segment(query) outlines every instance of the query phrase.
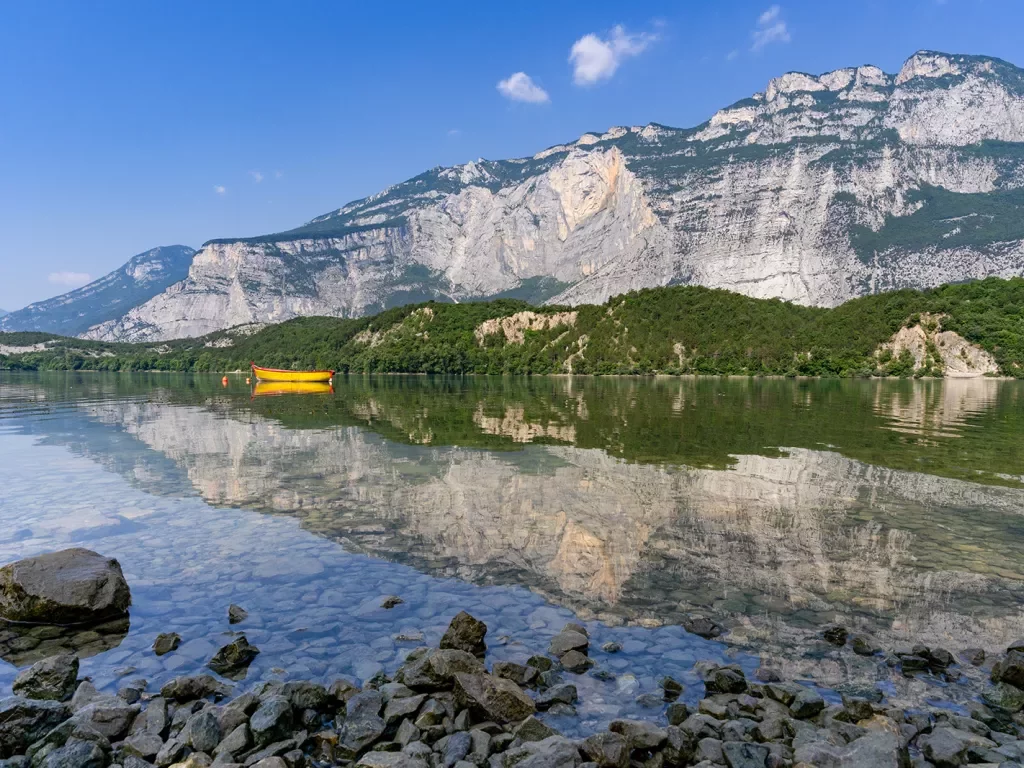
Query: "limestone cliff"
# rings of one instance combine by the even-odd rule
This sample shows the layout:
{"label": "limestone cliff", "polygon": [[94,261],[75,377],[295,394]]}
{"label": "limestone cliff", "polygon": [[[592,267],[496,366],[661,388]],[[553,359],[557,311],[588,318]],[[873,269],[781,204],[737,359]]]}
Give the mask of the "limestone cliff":
{"label": "limestone cliff", "polygon": [[814,76],[795,72],[773,79],[763,91],[722,110],[696,129],[679,129],[656,125],[619,127],[515,160],[474,162],[432,170],[286,232],[254,239],[211,241],[196,255],[187,279],[124,316],[88,330],[89,338],[140,341],[199,335],[237,324],[276,321],[307,314],[356,316],[410,301],[515,295],[558,303],[598,302],[629,289],[687,282],[826,307],[865,293],[1024,272],[1024,71],[996,59],[922,52],[912,56],[895,76],[868,65]]}

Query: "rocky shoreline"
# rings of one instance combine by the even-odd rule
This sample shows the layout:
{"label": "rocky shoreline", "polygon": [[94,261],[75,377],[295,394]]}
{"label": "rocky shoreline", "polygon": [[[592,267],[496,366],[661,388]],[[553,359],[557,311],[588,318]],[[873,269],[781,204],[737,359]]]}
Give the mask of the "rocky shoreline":
{"label": "rocky shoreline", "polygon": [[[524,664],[500,660],[485,668],[487,626],[464,611],[455,616],[437,647],[417,647],[392,677],[380,673],[361,688],[340,678],[327,686],[307,681],[269,682],[243,693],[209,673],[179,677],[150,693],[145,680],[131,680],[114,695],[99,692],[89,680],[78,680],[78,658],[69,653],[40,661],[19,675],[12,696],[0,702],[0,768],[203,768],[214,765],[266,768],[325,768],[331,766],[434,768],[544,768],[590,766],[609,768],[679,766],[762,768],[833,766],[845,768],[984,765],[1012,768],[1024,761],[1024,642],[1015,644],[992,666],[992,683],[964,715],[937,708],[909,711],[889,706],[877,690],[843,694],[841,703],[829,703],[815,687],[780,681],[765,669],[750,681],[738,665],[696,664],[704,690],[696,708],[680,700],[684,685],[664,677],[656,706],[665,708],[663,721],[617,719],[602,731],[580,739],[567,738],[545,721],[574,714],[578,696],[574,674],[607,675],[593,665],[587,628],[570,622],[551,641],[546,653],[533,656]],[[207,664],[222,677],[241,679],[259,651],[240,634]],[[922,670],[955,679],[959,664],[948,651],[919,647],[897,657],[907,674]],[[868,641],[833,626],[824,632],[826,641],[861,646]],[[154,645],[154,652],[172,652],[174,643],[162,636]]]}

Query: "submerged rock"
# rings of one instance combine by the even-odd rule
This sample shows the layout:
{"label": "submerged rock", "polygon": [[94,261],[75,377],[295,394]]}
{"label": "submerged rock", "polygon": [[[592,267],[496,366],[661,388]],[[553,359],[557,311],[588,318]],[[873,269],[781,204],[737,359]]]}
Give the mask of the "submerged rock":
{"label": "submerged rock", "polygon": [[260,652],[258,648],[249,644],[247,638],[243,635],[220,649],[208,663],[208,667],[219,674],[236,679],[244,677],[247,668]]}
{"label": "submerged rock", "polygon": [[241,622],[248,618],[248,612],[243,608],[235,604],[231,604],[228,609],[228,613],[229,623],[233,625]]}
{"label": "submerged rock", "polygon": [[181,640],[180,634],[173,633],[162,633],[158,635],[153,644],[152,649],[157,656],[162,656],[175,650],[179,647]]}
{"label": "submerged rock", "polygon": [[64,625],[94,622],[125,615],[131,603],[130,591],[118,561],[81,548],[74,548],[24,559],[0,568],[0,616],[13,621],[45,624]]}

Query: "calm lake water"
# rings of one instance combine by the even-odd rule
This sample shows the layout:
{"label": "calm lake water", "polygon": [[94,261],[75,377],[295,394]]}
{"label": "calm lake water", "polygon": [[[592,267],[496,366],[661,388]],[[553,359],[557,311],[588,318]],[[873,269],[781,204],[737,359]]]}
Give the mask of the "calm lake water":
{"label": "calm lake water", "polygon": [[[489,623],[490,657],[525,661],[570,619],[586,621],[596,645],[616,639],[624,652],[592,655],[615,679],[580,678],[580,718],[560,727],[586,730],[622,714],[659,714],[633,701],[668,673],[692,685],[685,698],[700,698],[692,666],[698,659],[736,659],[752,672],[759,664],[823,686],[878,685],[896,702],[959,701],[970,695],[970,685],[901,677],[880,662],[833,649],[815,638],[821,625],[835,620],[873,635],[890,650],[917,640],[958,651],[971,646],[997,651],[1024,634],[1024,383],[980,379],[928,382],[636,379],[370,377],[339,380],[333,394],[252,398],[244,380],[160,375],[0,374],[0,563],[66,546],[84,546],[120,559],[134,595],[130,625],[56,639],[24,634],[0,646],[0,688],[7,689],[17,670],[63,643],[88,656],[82,670],[104,688],[141,675],[154,684],[198,669],[237,630],[263,650],[242,685],[273,678],[364,679],[395,668],[417,644],[436,643],[452,615],[464,608]],[[731,630],[722,643],[687,635],[678,622],[693,611],[711,616]],[[178,631],[185,641],[177,652],[158,658],[148,648],[161,631]],[[225,611],[233,601],[251,612],[247,622],[229,628]],[[395,593],[406,601],[390,611],[379,608],[382,598]]]}

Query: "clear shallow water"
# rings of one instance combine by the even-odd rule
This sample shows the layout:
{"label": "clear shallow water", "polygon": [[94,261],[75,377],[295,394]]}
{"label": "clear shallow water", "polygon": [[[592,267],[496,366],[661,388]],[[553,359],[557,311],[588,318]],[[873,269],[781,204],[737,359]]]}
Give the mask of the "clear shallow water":
{"label": "clear shallow water", "polygon": [[[596,648],[611,638],[625,644],[622,655],[593,654],[602,667],[620,676],[612,683],[581,677],[581,728],[640,710],[633,700],[666,673],[693,684],[693,661],[736,657],[751,670],[761,663],[821,684],[878,683],[897,699],[964,698],[969,689],[895,677],[884,665],[833,650],[813,640],[820,623],[837,620],[874,633],[888,648],[914,639],[958,649],[980,645],[995,650],[1023,634],[1024,386],[1014,382],[811,382],[724,380],[435,379],[404,377],[341,380],[334,395],[251,399],[240,379],[224,390],[214,377],[54,375],[0,377],[0,563],[63,546],[83,545],[120,559],[136,599],[126,637],[84,639],[84,672],[110,688],[123,676],[162,680],[199,669],[236,628],[262,649],[245,684],[272,677],[364,680],[380,669],[391,671],[417,642],[396,640],[404,632],[436,643],[451,615],[464,608],[488,622],[492,657],[521,660],[546,648],[549,637],[575,616],[588,622]],[[729,646],[687,635],[676,624],[689,610],[711,614],[730,627]],[[160,631],[178,631],[185,641],[178,652],[158,659],[148,649]],[[4,687],[40,647],[5,653],[0,682]],[[251,619],[232,629],[225,618],[231,601],[248,608]],[[407,601],[389,612],[378,607],[389,593]]]}

